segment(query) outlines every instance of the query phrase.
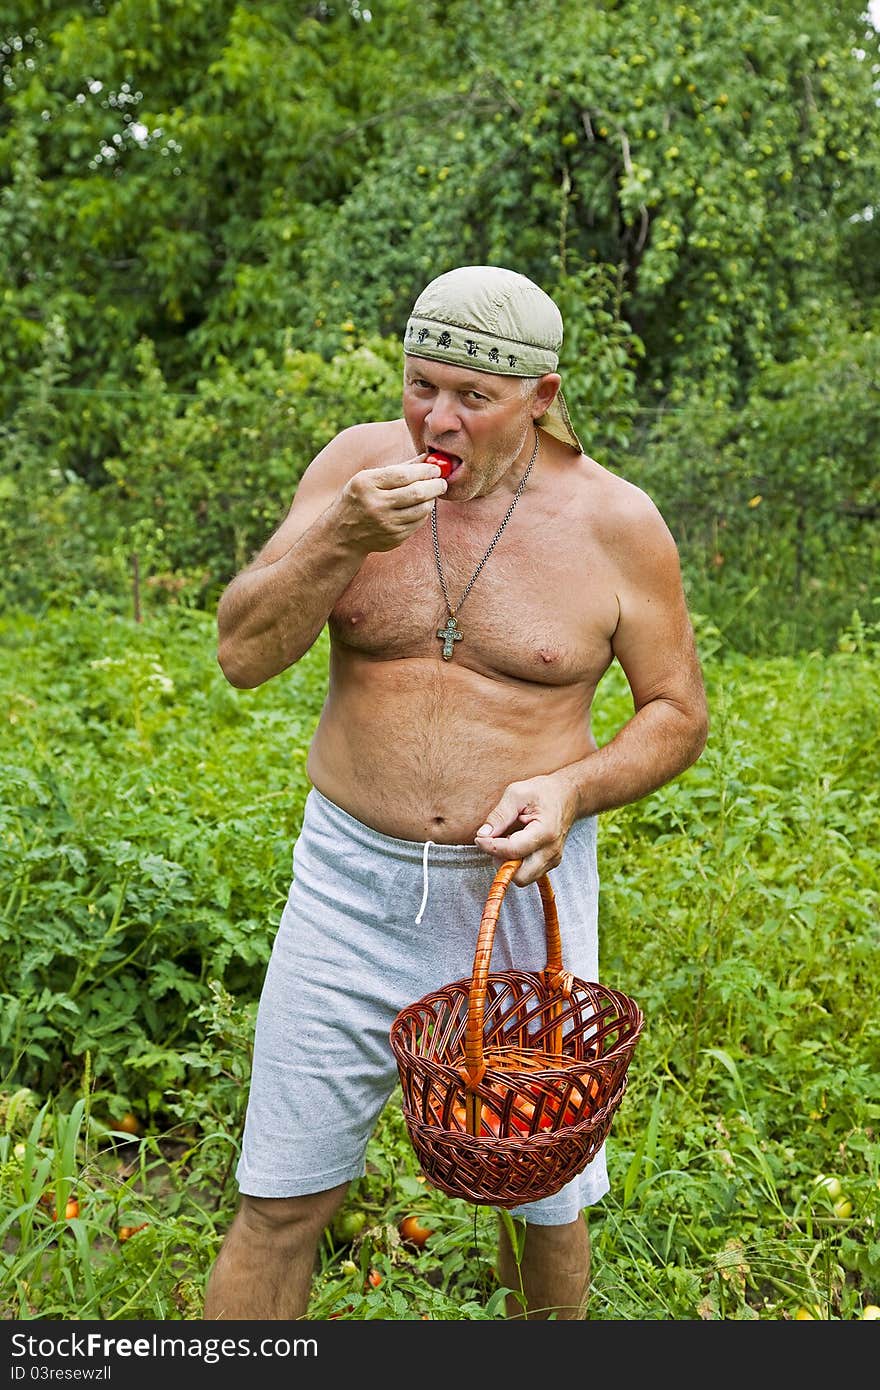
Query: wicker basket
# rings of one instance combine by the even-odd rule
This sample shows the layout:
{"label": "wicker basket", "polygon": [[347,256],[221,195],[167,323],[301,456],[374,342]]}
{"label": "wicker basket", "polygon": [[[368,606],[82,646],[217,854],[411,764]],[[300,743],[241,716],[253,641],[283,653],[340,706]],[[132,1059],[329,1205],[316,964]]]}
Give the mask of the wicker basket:
{"label": "wicker basket", "polygon": [[440,1191],[475,1203],[511,1207],[552,1195],[579,1173],[601,1148],[627,1087],[627,1070],[645,1021],[633,999],[618,991],[576,978],[562,968],[560,932],[553,890],[546,875],[538,880],[546,927],[547,963],[543,971],[488,973],[496,925],[504,894],[521,861],[502,863],[490,889],[480,924],[472,977],[451,983],[401,1010],[391,1026],[390,1042],[398,1065],[407,1130],[424,1174]]}

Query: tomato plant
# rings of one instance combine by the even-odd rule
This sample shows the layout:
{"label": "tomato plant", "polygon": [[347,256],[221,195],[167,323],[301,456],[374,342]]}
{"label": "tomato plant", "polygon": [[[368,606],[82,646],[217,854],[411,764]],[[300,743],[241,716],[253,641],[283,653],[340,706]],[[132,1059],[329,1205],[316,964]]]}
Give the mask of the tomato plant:
{"label": "tomato plant", "polygon": [[368,1222],[365,1212],[349,1207],[338,1212],[333,1219],[331,1229],[335,1238],[342,1243],[351,1243],[363,1230]]}
{"label": "tomato plant", "polygon": [[833,1175],[818,1174],[814,1181],[814,1187],[823,1190],[834,1201],[838,1200],[842,1195],[842,1185],[840,1179]]}
{"label": "tomato plant", "polygon": [[415,1214],[410,1214],[399,1223],[399,1232],[403,1240],[421,1250],[434,1231],[428,1226]]}
{"label": "tomato plant", "polygon": [[149,1224],[147,1221],[135,1226],[127,1225],[120,1226],[118,1230],[118,1238],[120,1242],[124,1243],[140,1231],[146,1228]]}

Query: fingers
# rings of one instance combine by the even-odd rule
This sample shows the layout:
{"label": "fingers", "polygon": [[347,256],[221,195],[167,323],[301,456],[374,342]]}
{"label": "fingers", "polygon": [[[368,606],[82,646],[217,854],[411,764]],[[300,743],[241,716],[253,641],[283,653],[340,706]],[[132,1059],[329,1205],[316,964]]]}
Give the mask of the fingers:
{"label": "fingers", "polygon": [[508,831],[534,808],[530,807],[528,798],[515,783],[507,788],[499,801],[488,814],[484,823],[477,830],[475,838],[477,842],[482,841],[510,843],[501,839]]}
{"label": "fingers", "polygon": [[384,492],[392,492],[394,504],[404,506],[425,501],[431,501],[447,492],[447,481],[442,478],[438,467],[418,459],[405,464],[397,464],[367,471],[374,486]]}
{"label": "fingers", "polygon": [[562,859],[562,846],[558,841],[546,842],[541,836],[527,833],[532,828],[528,827],[507,837],[488,839],[477,837],[476,844],[500,864],[512,860],[521,860],[520,865],[511,881],[518,886],[526,886],[559,865]]}
{"label": "fingers", "polygon": [[436,499],[445,493],[447,485],[436,465],[429,465],[421,458],[409,462],[362,470],[352,476],[341,491],[341,501],[348,534],[367,551],[384,551],[396,548],[427,521]]}
{"label": "fingers", "polygon": [[521,863],[512,880],[518,886],[529,884],[560,863],[570,820],[559,799],[549,794],[550,786],[547,778],[509,786],[499,801],[476,832],[475,845],[500,862],[519,858]]}

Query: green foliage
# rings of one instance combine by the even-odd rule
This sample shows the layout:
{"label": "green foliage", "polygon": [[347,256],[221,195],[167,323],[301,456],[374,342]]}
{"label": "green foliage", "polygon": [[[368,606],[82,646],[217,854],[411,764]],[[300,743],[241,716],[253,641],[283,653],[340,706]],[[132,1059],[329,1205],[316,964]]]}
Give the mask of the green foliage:
{"label": "green foliage", "polygon": [[741,650],[771,653],[831,646],[856,607],[868,615],[878,600],[880,489],[876,442],[880,433],[880,338],[876,332],[850,333],[838,330],[820,351],[765,370],[743,408],[734,412],[700,397],[644,433],[620,464],[621,471],[646,489],[661,508],[679,542],[692,601],[699,612],[711,613],[727,640]]}
{"label": "green foliage", "polygon": [[876,335],[878,322],[876,36],[855,4],[769,12],[747,0],[716,8],[491,0],[480,6],[388,0],[377,6],[224,3],[145,6],[126,0],[91,7],[46,1],[8,18],[0,58],[5,103],[0,120],[0,500],[0,571],[4,598],[33,609],[86,592],[109,593],[121,611],[163,598],[206,606],[282,517],[304,466],[342,422],[398,414],[396,365],[406,312],[427,278],[461,261],[513,263],[558,298],[567,324],[561,364],[576,426],[594,458],[647,484],[674,526],[692,596],[742,649],[831,647],[854,605],[870,605],[876,575]]}
{"label": "green foliage", "polygon": [[[602,975],[636,995],[650,1020],[609,1145],[613,1191],[593,1214],[595,1319],[816,1316],[849,1319],[880,1298],[876,1069],[878,896],[877,667],[878,208],[877,37],[857,4],[789,7],[584,5],[572,0],[344,4],[39,0],[6,17],[0,40],[0,653],[0,1223],[5,1317],[198,1318],[205,1274],[230,1217],[256,999],[283,900],[306,787],[305,756],[327,687],[325,638],[286,676],[255,692],[233,693],[217,670],[211,611],[218,591],[280,522],[308,460],[346,424],[399,415],[400,337],[412,299],[429,277],[463,261],[510,263],[547,286],[565,313],[565,392],[588,452],[651,493],[677,537],[710,687],[713,726],[704,758],[671,786],[602,819]],[[498,1319],[504,1306],[491,1269],[494,1219],[423,1186],[395,1102],[370,1143],[368,1171],[348,1197],[368,1218],[352,1248],[325,1237],[313,1302],[315,1317]],[[614,667],[600,687],[595,730],[604,740],[629,714],[629,691]],[[409,1210],[428,1216],[436,1233],[420,1254],[400,1243],[396,1222]],[[137,1142],[113,1127],[128,1108],[145,1128]],[[839,1178],[847,1204],[838,1207],[817,1174]],[[76,1193],[79,1215],[55,1217]]]}
{"label": "green foliage", "polygon": [[[585,7],[573,1],[430,6],[391,0],[372,10],[224,3],[164,7],[160,23],[131,0],[116,0],[95,13],[65,4],[24,19],[2,48],[8,118],[0,131],[0,236],[8,294],[0,334],[0,362],[22,373],[38,365],[51,319],[63,322],[79,384],[119,387],[131,378],[135,346],[149,337],[167,377],[186,389],[219,360],[279,353],[289,327],[297,349],[334,352],[348,318],[367,334],[399,335],[411,299],[428,276],[464,260],[511,262],[552,288],[597,266],[621,278],[617,317],[647,345],[641,380],[651,398],[685,399],[696,380],[721,399],[741,398],[755,372],[820,340],[837,317],[855,323],[876,300],[876,233],[863,213],[874,204],[878,142],[872,66],[878,39],[853,6],[771,14],[746,0],[704,13],[689,5]],[[94,473],[121,424],[110,407],[94,411],[86,429],[67,419],[77,470]],[[586,366],[603,345],[602,325],[587,318],[571,366]]]}
{"label": "green foliage", "polygon": [[[216,666],[214,633],[206,617],[179,610],[171,645],[157,626],[82,608],[73,613],[54,612],[48,644],[29,620],[4,626],[2,765],[5,794],[0,815],[0,880],[4,885],[2,941],[4,993],[0,1029],[3,1074],[16,1073],[23,1084],[51,1090],[89,1053],[94,1075],[126,1101],[161,1109],[188,1074],[187,1052],[202,1037],[196,1010],[208,1001],[213,980],[237,996],[252,994],[267,959],[276,907],[285,894],[291,842],[304,797],[306,751],[323,696],[323,676],[308,661],[296,669],[287,709],[234,696]],[[282,743],[287,756],[268,758],[260,791],[242,781],[243,800],[229,797],[229,769],[250,763],[251,721],[266,722],[259,742],[268,750]],[[27,685],[20,680],[23,654],[28,653]]]}
{"label": "green foliage", "polygon": [[[862,217],[874,205],[878,138],[871,56],[877,52],[877,35],[838,6],[771,14],[746,0],[705,11],[685,4],[650,7],[634,3],[587,7],[573,3],[444,6],[445,23],[457,34],[455,57],[431,68],[432,119],[426,119],[424,99],[394,112],[382,148],[337,210],[329,243],[306,243],[303,261],[323,317],[338,318],[346,303],[358,321],[395,331],[425,276],[464,261],[513,263],[552,290],[557,276],[593,264],[609,266],[622,276],[621,315],[647,347],[641,372],[645,400],[678,403],[698,389],[721,401],[741,400],[756,372],[821,340],[836,317],[855,322],[865,310],[863,277],[856,290],[853,254],[860,251],[867,274],[876,237]],[[587,368],[597,340],[566,362],[569,372]],[[436,41],[429,25],[421,26],[420,54]]]}
{"label": "green foliage", "polygon": [[[308,784],[303,761],[327,683],[324,640],[287,676],[252,692],[231,692],[214,665],[214,636],[205,614],[183,608],[155,610],[143,623],[87,608],[3,624],[0,743],[5,795],[0,830],[0,978],[15,983],[0,1007],[0,1160],[7,1316],[197,1317],[205,1275],[230,1218],[256,998],[289,882],[291,850]],[[751,660],[725,649],[715,625],[698,617],[697,634],[708,682],[713,725],[704,757],[672,785],[601,818],[601,974],[639,1000],[648,1021],[608,1146],[612,1191],[593,1212],[595,1320],[785,1318],[808,1306],[820,1317],[851,1319],[880,1294],[876,1059],[880,1045],[876,956],[880,882],[877,709],[880,629],[857,618],[841,636],[836,654]],[[315,1286],[313,1317],[491,1319],[504,1315],[493,1272],[494,1222],[490,1212],[447,1199],[421,1182],[396,1097],[371,1140],[367,1175],[351,1189],[347,1203],[367,1217],[352,1246],[327,1232]],[[631,701],[622,673],[613,666],[598,689],[595,732],[603,743],[628,715]],[[411,1210],[424,1216],[436,1233],[420,1253],[401,1244],[396,1225]],[[81,1215],[62,1230],[39,1198],[48,1190],[79,1197]],[[114,1127],[125,1108],[143,1119],[140,1141]],[[848,1207],[814,1179],[837,1176]],[[116,1227],[149,1224],[121,1246]]]}
{"label": "green foliage", "polygon": [[305,466],[334,433],[363,419],[393,418],[400,414],[401,356],[399,346],[376,340],[345,347],[327,362],[317,354],[288,350],[277,365],[258,352],[252,365],[243,369],[223,360],[212,377],[200,379],[196,392],[181,410],[163,381],[148,342],[141,343],[137,356],[143,388],[136,400],[136,415],[118,456],[104,461],[115,486],[108,500],[122,523],[153,535],[153,567],[160,585],[164,569],[173,592],[175,576],[194,576],[204,589],[215,590],[248,561],[284,516]]}

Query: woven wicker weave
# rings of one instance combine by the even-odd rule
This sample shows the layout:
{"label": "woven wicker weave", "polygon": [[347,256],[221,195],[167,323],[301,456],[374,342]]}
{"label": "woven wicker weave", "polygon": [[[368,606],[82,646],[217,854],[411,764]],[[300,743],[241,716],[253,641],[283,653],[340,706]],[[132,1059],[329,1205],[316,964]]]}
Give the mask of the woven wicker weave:
{"label": "woven wicker weave", "polygon": [[495,930],[504,894],[521,861],[504,862],[495,875],[482,916],[471,978],[453,982],[399,1011],[389,1037],[398,1064],[407,1130],[425,1176],[446,1194],[476,1203],[510,1207],[554,1194],[585,1167],[603,1144],[627,1086],[627,1070],[645,1021],[641,1010],[627,995],[596,983],[580,980],[562,969],[559,923],[552,887],[546,875],[538,880],[547,939],[547,963],[543,971],[488,973]]}

